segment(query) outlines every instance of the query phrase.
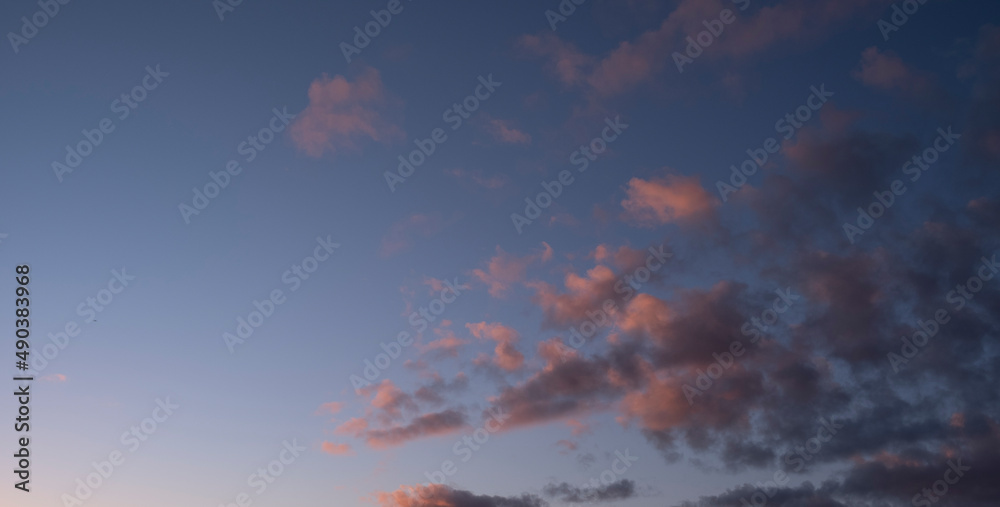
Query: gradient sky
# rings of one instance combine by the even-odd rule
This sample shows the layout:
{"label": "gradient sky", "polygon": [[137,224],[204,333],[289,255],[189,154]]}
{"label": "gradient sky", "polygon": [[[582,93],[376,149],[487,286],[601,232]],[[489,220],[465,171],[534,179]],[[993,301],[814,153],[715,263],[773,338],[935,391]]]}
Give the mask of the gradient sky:
{"label": "gradient sky", "polygon": [[[919,505],[957,459],[971,468],[934,505],[994,506],[1000,497],[1000,346],[1000,284],[992,276],[1000,223],[1000,3],[983,1],[799,0],[589,0],[578,5],[551,0],[398,2],[402,9],[348,62],[342,46],[392,2],[245,1],[230,9],[227,1],[70,1],[36,31],[22,26],[42,9],[37,1],[17,0],[0,5],[5,47],[0,50],[0,271],[30,263],[32,320],[31,493],[18,492],[8,471],[0,496],[2,506],[229,506],[245,493],[254,506],[529,507],[595,502],[630,507],[788,506],[833,507]],[[402,183],[385,177],[437,130],[448,136]],[[511,219],[562,174],[574,178],[529,225]],[[277,289],[283,302],[241,344],[227,338]],[[71,173],[55,167],[106,119],[104,137]],[[117,450],[125,459],[85,500],[76,497],[79,485]],[[13,466],[15,398],[0,402],[5,470]],[[370,383],[356,381],[401,332],[413,338]],[[294,442],[303,449],[262,492],[256,475]],[[136,446],[126,434],[168,401],[178,407]],[[944,323],[910,360],[906,342],[941,311]],[[447,292],[447,281],[461,292],[424,329],[419,312]],[[699,33],[714,27],[719,35],[681,68],[675,63]],[[43,365],[41,349],[69,324],[80,332]],[[99,312],[87,313],[87,298],[106,297],[122,272],[133,279]],[[195,215],[184,211],[214,179],[228,184]],[[292,270],[325,245],[333,252],[304,280]],[[1,324],[13,330],[14,281],[5,279]],[[251,159],[246,142],[271,126],[281,129]],[[763,167],[735,178],[749,151],[768,155]],[[580,346],[571,330],[593,319],[602,326]],[[650,249],[670,257],[640,284]],[[869,224],[857,208],[879,211],[878,193],[890,206]],[[430,483],[447,459],[457,466],[442,484]],[[449,108],[478,103],[459,126]],[[477,431],[489,439],[472,453],[463,440]],[[580,148],[607,146],[583,168]],[[145,97],[124,116],[122,93]],[[14,375],[12,339],[1,348]]]}

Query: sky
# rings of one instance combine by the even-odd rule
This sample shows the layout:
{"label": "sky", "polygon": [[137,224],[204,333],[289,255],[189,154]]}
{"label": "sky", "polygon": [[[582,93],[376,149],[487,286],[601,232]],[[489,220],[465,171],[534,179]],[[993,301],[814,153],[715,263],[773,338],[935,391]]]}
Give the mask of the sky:
{"label": "sky", "polygon": [[[0,408],[4,476],[0,505],[23,507],[231,506],[518,507],[609,505],[632,507],[799,507],[994,506],[1000,497],[1000,263],[1000,3],[950,0],[513,0],[502,2],[183,0],[168,2],[17,0],[0,5],[0,158],[0,266],[5,386]],[[16,331],[29,332],[20,358]]]}

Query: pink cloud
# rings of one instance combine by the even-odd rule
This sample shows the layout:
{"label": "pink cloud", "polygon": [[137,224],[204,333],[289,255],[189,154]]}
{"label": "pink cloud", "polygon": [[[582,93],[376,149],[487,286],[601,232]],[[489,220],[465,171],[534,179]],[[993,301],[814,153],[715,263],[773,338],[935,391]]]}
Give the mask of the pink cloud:
{"label": "pink cloud", "polygon": [[345,149],[357,149],[361,140],[368,140],[384,143],[396,142],[405,138],[404,132],[394,123],[387,118],[397,106],[398,100],[390,97],[385,90],[378,71],[367,67],[353,83],[339,75],[331,79],[325,75],[311,84],[308,92],[309,104],[291,126],[291,137],[298,148],[310,156],[319,157],[328,152],[332,153]]}
{"label": "pink cloud", "polygon": [[574,436],[578,436],[592,432],[591,431],[591,426],[583,422],[573,419],[566,421],[566,424],[572,428],[571,433]]}
{"label": "pink cloud", "polygon": [[343,403],[339,402],[328,402],[323,404],[318,408],[317,413],[321,413],[336,414],[341,411],[343,407]]}
{"label": "pink cloud", "polygon": [[458,338],[451,330],[443,331],[436,330],[441,337],[428,343],[421,348],[421,351],[425,353],[438,353],[445,356],[452,357],[457,357],[459,349],[470,342]]}
{"label": "pink cloud", "polygon": [[519,339],[519,334],[513,329],[498,323],[491,323],[481,322],[465,324],[475,337],[481,339],[489,339],[496,342],[494,364],[507,371],[518,370],[524,363],[524,356],[513,346]]}
{"label": "pink cloud", "polygon": [[321,446],[322,451],[329,454],[334,455],[352,455],[354,454],[349,444],[336,444],[326,441],[324,441]]}
{"label": "pink cloud", "polygon": [[713,208],[715,201],[701,185],[695,176],[687,177],[676,175],[671,175],[661,180],[643,180],[635,177],[630,180],[626,189],[628,197],[621,203],[627,220],[643,225],[653,226],[675,222],[701,216]]}
{"label": "pink cloud", "polygon": [[63,382],[67,381],[67,376],[62,374],[52,374],[54,375],[49,375],[41,378],[41,380],[48,382]]}
{"label": "pink cloud", "polygon": [[473,269],[472,276],[489,287],[488,291],[491,296],[498,298],[504,297],[515,283],[524,281],[527,267],[538,259],[545,263],[553,257],[553,251],[551,246],[543,242],[543,251],[539,253],[520,258],[507,253],[498,246],[495,248],[497,253],[489,262],[486,269]]}
{"label": "pink cloud", "polygon": [[368,423],[367,420],[360,418],[352,418],[334,429],[334,433],[340,435],[360,436],[368,427]]}

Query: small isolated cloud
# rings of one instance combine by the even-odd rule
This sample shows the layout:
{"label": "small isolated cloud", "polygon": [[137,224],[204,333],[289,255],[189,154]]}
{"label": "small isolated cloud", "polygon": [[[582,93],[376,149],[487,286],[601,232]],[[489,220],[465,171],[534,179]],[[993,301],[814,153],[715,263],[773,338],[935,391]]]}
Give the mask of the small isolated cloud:
{"label": "small isolated cloud", "polygon": [[577,444],[569,440],[564,439],[557,441],[555,445],[559,448],[559,453],[564,455],[574,451],[577,449]]}
{"label": "small isolated cloud", "polygon": [[591,432],[591,428],[589,424],[573,419],[566,421],[566,424],[572,428],[571,435],[576,436],[583,435]]}
{"label": "small isolated cloud", "polygon": [[530,135],[514,127],[507,121],[487,116],[485,120],[487,132],[492,136],[495,141],[506,144],[531,144],[532,138]]}
{"label": "small isolated cloud", "polygon": [[863,52],[859,67],[852,72],[853,77],[867,86],[887,91],[898,92],[910,99],[918,101],[927,105],[935,105],[946,99],[946,94],[935,82],[931,75],[913,69],[904,63],[900,57],[891,51],[880,52],[877,47],[869,47]]}
{"label": "small isolated cloud", "polygon": [[383,257],[390,257],[411,247],[416,237],[428,237],[440,231],[444,226],[444,221],[439,214],[426,214],[416,213],[392,225],[382,240],[379,253]]}
{"label": "small isolated cloud", "polygon": [[349,444],[335,444],[327,441],[323,441],[321,448],[323,452],[333,455],[352,455],[354,454]]}
{"label": "small isolated cloud", "polygon": [[669,175],[665,179],[655,180],[643,180],[639,178],[632,178],[627,185],[627,198],[620,203],[625,211],[626,220],[645,226],[655,226],[699,217],[712,210],[715,201],[702,186],[695,176],[687,177],[676,175]]}
{"label": "small isolated cloud", "polygon": [[405,133],[395,123],[387,118],[393,114],[399,102],[385,91],[379,72],[369,67],[352,83],[342,76],[331,78],[325,75],[311,84],[308,92],[309,104],[291,126],[291,137],[297,147],[311,157],[319,157],[328,152],[333,153],[345,149],[358,149],[360,141],[367,140],[383,143],[395,142],[404,139]]}
{"label": "small isolated cloud", "polygon": [[54,375],[49,375],[41,378],[42,381],[51,382],[63,382],[67,381],[67,376],[62,374],[52,374]]}
{"label": "small isolated cloud", "polygon": [[339,402],[328,402],[321,405],[317,410],[317,414],[321,414],[324,413],[334,415],[341,411],[343,407],[343,403]]}

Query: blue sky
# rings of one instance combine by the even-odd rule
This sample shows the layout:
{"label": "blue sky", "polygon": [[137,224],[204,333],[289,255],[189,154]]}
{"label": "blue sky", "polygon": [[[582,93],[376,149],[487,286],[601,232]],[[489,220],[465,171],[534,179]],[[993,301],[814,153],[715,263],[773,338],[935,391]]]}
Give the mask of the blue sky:
{"label": "blue sky", "polygon": [[[211,0],[148,3],[108,1],[63,4],[24,44],[16,36],[43,7],[36,1],[7,2],[0,10],[6,45],[0,52],[3,165],[0,204],[0,270],[30,264],[32,355],[31,493],[4,486],[2,505],[229,505],[245,492],[253,505],[500,506],[569,505],[589,500],[634,507],[734,505],[799,505],[911,505],[961,456],[974,464],[942,505],[989,505],[1000,493],[988,478],[996,471],[998,291],[987,261],[996,253],[1000,28],[993,3],[928,0],[901,22],[892,1],[590,0],[551,25],[561,2],[400,2],[400,11],[348,62],[341,47],[392,2],[247,1],[220,12]],[[898,371],[902,342],[941,307],[952,317],[926,351]],[[388,185],[385,175],[441,128],[447,137],[403,183]],[[565,170],[574,176],[530,224],[518,229],[515,217]],[[845,424],[798,469],[784,459],[832,419]],[[607,300],[616,308],[583,347],[569,347],[571,330],[592,318]],[[413,338],[375,379],[357,380],[401,332]],[[769,138],[778,140],[766,163],[739,183],[730,174]],[[736,341],[747,348],[707,389],[690,390]],[[117,450],[125,460],[87,496],[77,487]],[[236,328],[276,291],[281,303],[245,338]],[[675,63],[693,37],[714,26],[720,32],[680,71]],[[43,347],[69,323],[81,331],[42,366]],[[135,450],[121,436],[148,419],[164,418]],[[770,307],[777,313],[758,345],[745,330]],[[261,493],[253,473],[294,455]],[[65,170],[67,146],[98,144],[71,172]],[[797,111],[810,117],[787,138],[776,122]],[[462,103],[479,105],[457,128],[446,111]],[[194,195],[215,182],[229,182],[203,207]],[[983,284],[960,308],[951,290]],[[431,482],[446,459],[458,467],[441,485]],[[755,483],[774,479],[776,470],[789,472],[770,494]],[[477,430],[489,439],[474,452],[461,451]],[[859,206],[880,215],[860,234]],[[913,156],[936,160],[913,180]],[[599,151],[583,172],[577,162],[581,148]],[[413,313],[444,308],[422,329]],[[497,431],[489,431],[490,409],[507,414]],[[666,262],[649,264],[649,247],[671,254]],[[776,289],[798,296],[778,312]],[[273,139],[249,157],[250,136]],[[11,450],[19,434],[7,426],[2,449]],[[897,179],[906,190],[877,205]],[[821,86],[833,94],[822,105],[810,96]],[[941,150],[940,128],[960,133]],[[14,417],[18,402],[8,396],[2,417]],[[124,117],[122,93],[140,98]],[[625,451],[639,459],[618,474]],[[461,286],[453,302],[445,281]]]}

